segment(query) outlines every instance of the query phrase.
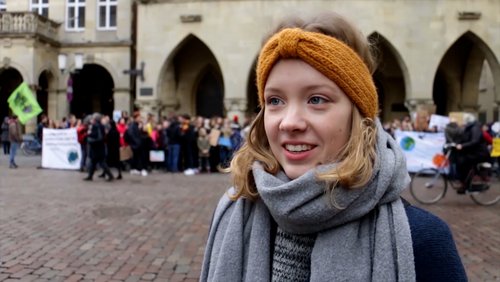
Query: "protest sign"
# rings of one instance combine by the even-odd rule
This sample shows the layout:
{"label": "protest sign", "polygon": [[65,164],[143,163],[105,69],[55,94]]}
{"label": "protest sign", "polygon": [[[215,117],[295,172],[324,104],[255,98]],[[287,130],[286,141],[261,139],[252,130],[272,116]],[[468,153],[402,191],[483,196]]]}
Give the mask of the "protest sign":
{"label": "protest sign", "polygon": [[450,117],[433,114],[432,114],[430,118],[429,127],[431,129],[435,127],[437,128],[437,131],[444,131],[444,130],[446,126],[449,122],[449,118]]}
{"label": "protest sign", "polygon": [[43,128],[42,155],[42,168],[67,169],[71,169],[76,170],[80,168],[81,150],[80,144],[78,142],[77,133],[76,128],[62,129],[53,129]]}
{"label": "protest sign", "polygon": [[423,168],[436,168],[443,163],[442,162],[444,156],[442,151],[445,140],[444,133],[441,132],[437,133],[429,133],[405,131],[396,130],[395,133],[396,140],[405,154],[408,172],[416,172]]}
{"label": "protest sign", "polygon": [[12,92],[7,101],[12,111],[18,118],[21,123],[24,124],[30,119],[36,116],[42,112],[42,110],[38,103],[36,99],[33,95],[28,85],[24,82],[23,82]]}

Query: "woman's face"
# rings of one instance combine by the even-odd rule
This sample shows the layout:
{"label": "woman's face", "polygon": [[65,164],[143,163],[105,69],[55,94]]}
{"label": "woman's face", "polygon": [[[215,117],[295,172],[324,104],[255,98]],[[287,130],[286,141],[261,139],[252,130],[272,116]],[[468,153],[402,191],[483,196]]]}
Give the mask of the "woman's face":
{"label": "woman's face", "polygon": [[321,73],[303,61],[296,59],[279,60],[271,71],[265,86],[264,93],[265,104],[264,121],[265,130],[272,152],[289,178],[295,179],[316,166],[334,161],[337,156],[349,139],[351,128],[352,102],[336,84]]}

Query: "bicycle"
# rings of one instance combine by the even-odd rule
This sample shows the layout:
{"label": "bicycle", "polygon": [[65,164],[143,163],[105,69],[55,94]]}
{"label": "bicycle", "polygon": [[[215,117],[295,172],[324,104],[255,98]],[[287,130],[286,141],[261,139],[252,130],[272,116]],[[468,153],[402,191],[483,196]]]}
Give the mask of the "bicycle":
{"label": "bicycle", "polygon": [[42,146],[35,136],[30,134],[23,136],[23,140],[21,144],[20,148],[23,153],[23,154],[27,156],[40,154],[42,150]]}
{"label": "bicycle", "polygon": [[[410,193],[417,202],[424,204],[432,204],[436,203],[444,197],[448,189],[448,183],[456,191],[461,186],[461,182],[452,178],[447,172],[447,167],[449,167],[449,158],[452,151],[457,145],[453,143],[449,143],[444,146],[446,153],[441,161],[436,168],[425,168],[420,170],[413,175],[410,184]],[[477,164],[477,166],[471,169],[466,179],[465,183],[467,183],[465,191],[476,204],[486,206],[493,205],[500,201],[500,179],[497,171],[492,169],[492,165],[486,162]]]}

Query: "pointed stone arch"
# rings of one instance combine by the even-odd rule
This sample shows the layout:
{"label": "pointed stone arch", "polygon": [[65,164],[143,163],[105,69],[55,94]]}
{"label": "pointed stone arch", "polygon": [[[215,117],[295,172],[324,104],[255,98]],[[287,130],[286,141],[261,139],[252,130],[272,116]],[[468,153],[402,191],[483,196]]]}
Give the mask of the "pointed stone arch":
{"label": "pointed stone arch", "polygon": [[378,64],[373,76],[376,85],[379,98],[380,110],[380,117],[382,121],[389,121],[395,118],[400,118],[408,114],[408,110],[405,106],[406,96],[411,90],[408,70],[401,56],[395,47],[388,39],[378,32],[374,32],[367,37],[374,47]]}
{"label": "pointed stone arch", "polygon": [[23,77],[20,71],[13,67],[9,67],[7,68],[0,68],[0,121],[3,121],[4,117],[8,116],[12,114],[7,101],[10,95],[23,81]]}
{"label": "pointed stone arch", "polygon": [[68,86],[72,87],[73,92],[70,103],[70,113],[75,114],[76,118],[81,118],[85,115],[91,114],[97,112],[107,115],[112,116],[114,108],[114,102],[113,97],[115,84],[111,74],[106,68],[98,64],[85,64],[82,69],[72,75],[67,82]]}
{"label": "pointed stone arch", "polygon": [[[40,72],[38,76],[36,92],[36,98],[38,103],[42,109],[43,114],[49,115],[49,95],[54,95],[53,90],[56,88],[55,77],[53,73],[49,68]],[[38,115],[38,119],[39,121],[42,115]]]}
{"label": "pointed stone arch", "polygon": [[221,117],[225,115],[223,99],[224,99],[220,72],[213,64],[209,64],[200,72],[196,83],[194,84],[196,88],[194,92],[195,97],[193,97],[195,101],[195,111],[196,115],[210,118],[216,116]]}
{"label": "pointed stone arch", "polygon": [[258,109],[259,104],[258,95],[258,91],[256,81],[256,70],[258,58],[258,56],[256,56],[252,64],[251,68],[249,72],[247,86],[247,116],[250,117],[256,113]]}
{"label": "pointed stone arch", "polygon": [[[435,75],[433,85],[433,98],[436,105],[436,113],[446,115],[450,112],[455,111],[464,111],[482,113],[483,115],[482,122],[487,121],[498,120],[498,107],[497,105],[500,101],[500,65],[498,60],[492,51],[488,46],[481,38],[471,31],[468,31],[463,34],[447,49],[440,62]],[[489,92],[484,95],[480,93],[479,85],[483,69],[490,69],[492,74],[492,83],[494,84]]]}
{"label": "pointed stone arch", "polygon": [[167,58],[160,72],[160,76],[158,80],[158,99],[164,111],[168,112],[173,111],[195,115],[199,112],[215,114],[209,109],[197,102],[197,100],[203,92],[205,88],[210,89],[205,93],[210,96],[217,97],[218,101],[212,101],[214,105],[221,105],[222,112],[217,110],[218,114],[224,115],[225,111],[223,102],[224,98],[224,81],[219,64],[214,54],[210,49],[200,38],[193,34],[188,34],[173,50]]}

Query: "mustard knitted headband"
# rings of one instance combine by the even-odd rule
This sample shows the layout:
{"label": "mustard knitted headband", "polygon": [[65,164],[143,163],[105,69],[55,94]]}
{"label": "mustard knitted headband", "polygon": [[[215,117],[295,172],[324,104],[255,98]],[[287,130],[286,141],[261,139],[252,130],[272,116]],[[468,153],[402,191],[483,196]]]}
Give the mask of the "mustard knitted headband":
{"label": "mustard knitted headband", "polygon": [[267,80],[272,68],[279,59],[287,59],[296,58],[302,60],[336,83],[358,108],[364,117],[375,118],[378,112],[378,101],[376,89],[370,72],[365,64],[355,51],[354,51],[344,43],[330,36],[319,33],[305,31],[298,28],[287,28],[272,36],[267,42],[260,52],[257,69],[257,85],[260,105],[264,107],[264,88]]}

